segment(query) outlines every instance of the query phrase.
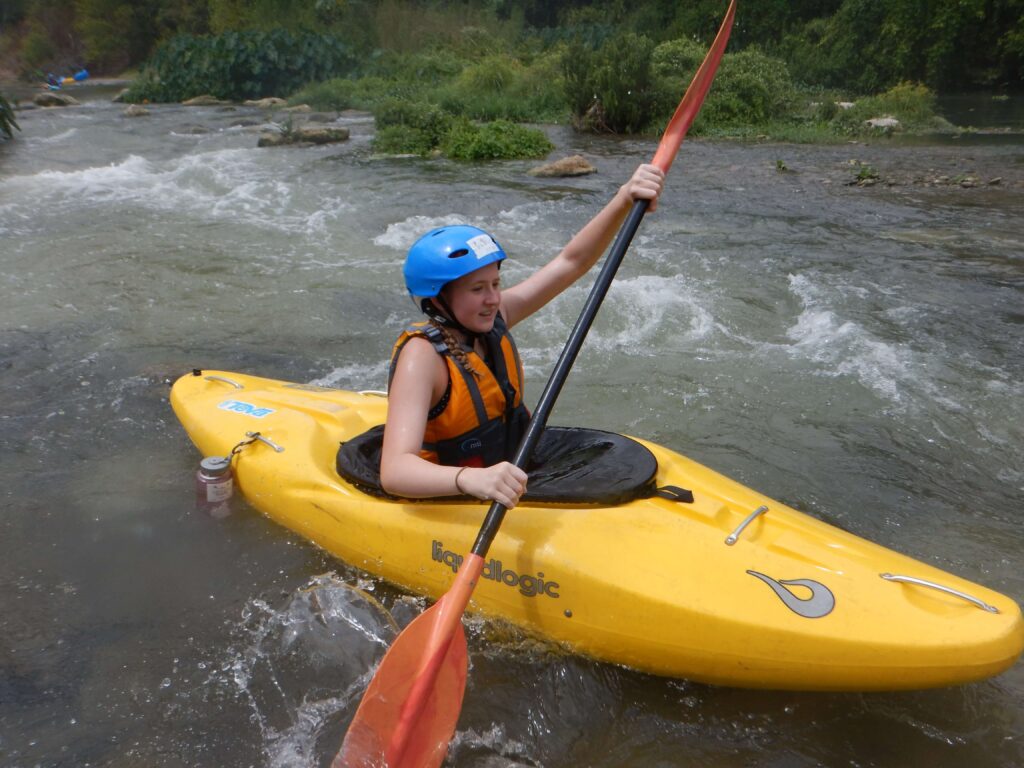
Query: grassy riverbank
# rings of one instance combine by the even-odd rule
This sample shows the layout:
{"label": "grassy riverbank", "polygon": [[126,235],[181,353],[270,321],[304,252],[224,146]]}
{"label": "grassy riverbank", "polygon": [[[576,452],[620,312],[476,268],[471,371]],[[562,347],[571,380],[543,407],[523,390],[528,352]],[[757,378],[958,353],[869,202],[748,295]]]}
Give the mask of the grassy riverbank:
{"label": "grassy riverbank", "polygon": [[[318,34],[291,34],[280,30],[208,37],[176,37],[161,48],[134,80],[124,100],[132,102],[175,102],[205,94],[236,101],[267,96],[285,97],[293,105],[306,104],[319,111],[354,109],[372,111],[377,121],[376,150],[387,153],[428,155],[434,153],[471,160],[542,156],[552,149],[541,133],[519,124],[568,124],[583,132],[659,136],[706,51],[704,45],[683,37],[656,44],[631,32],[591,44],[576,38],[547,44],[535,39],[499,43],[479,38],[480,32],[465,28],[445,44],[431,44],[410,52],[390,50],[362,58],[334,39]],[[727,53],[702,111],[690,131],[694,136],[824,144],[898,134],[954,134],[959,130],[936,113],[934,93],[921,84],[902,83],[880,94],[858,97],[842,91],[804,85],[783,61],[754,48]]]}
{"label": "grassy riverbank", "polygon": [[[631,88],[629,82],[573,82],[572,65],[579,53],[566,48],[523,59],[507,54],[460,62],[430,54],[391,58],[363,76],[331,79],[306,86],[288,97],[291,105],[307,104],[318,110],[364,109],[373,112],[385,133],[381,149],[410,152],[428,151],[440,145],[448,125],[464,120],[572,124],[580,131],[656,136],[661,133],[700,58],[694,54],[683,62],[674,43],[653,48],[650,67],[634,75],[641,87]],[[959,129],[936,113],[934,94],[923,86],[906,83],[877,95],[857,98],[841,92],[804,87],[793,80],[783,62],[756,52],[727,54],[705,106],[692,128],[692,135],[755,140],[767,139],[805,143],[829,143],[894,134],[955,134]]]}
{"label": "grassy riverbank", "polygon": [[[98,4],[66,0],[62,13],[42,17],[24,3],[4,17],[9,23],[2,36],[8,52],[0,66],[37,76],[86,63],[94,75],[139,67],[128,101],[174,102],[205,94],[233,102],[272,96],[324,110],[355,108],[373,111],[380,129],[379,150],[425,154],[449,150],[467,137],[488,147],[468,150],[464,157],[541,151],[541,145],[514,123],[562,123],[595,133],[656,136],[666,124],[721,19],[722,3],[698,3],[684,8],[640,1],[627,10],[613,2],[515,4],[467,1],[462,4],[415,4],[378,0],[342,4],[246,3],[222,0],[170,4],[155,20],[129,8],[123,28],[111,23]],[[893,133],[956,133],[956,128],[935,114],[934,89],[965,85],[966,69],[944,65],[949,35],[962,54],[962,36],[978,24],[945,14],[941,31],[889,0],[860,15],[852,0],[842,0],[824,16],[810,8],[742,9],[716,80],[692,135],[830,143]],[[984,83],[994,89],[1013,86],[1017,62],[1009,47]],[[124,47],[132,23],[147,32],[135,45]],[[905,30],[898,39],[915,42],[910,53],[890,40],[895,29]],[[991,52],[992,46],[975,35],[969,39],[974,52]],[[1002,0],[985,12],[1001,20]],[[925,67],[918,53],[936,50]]]}

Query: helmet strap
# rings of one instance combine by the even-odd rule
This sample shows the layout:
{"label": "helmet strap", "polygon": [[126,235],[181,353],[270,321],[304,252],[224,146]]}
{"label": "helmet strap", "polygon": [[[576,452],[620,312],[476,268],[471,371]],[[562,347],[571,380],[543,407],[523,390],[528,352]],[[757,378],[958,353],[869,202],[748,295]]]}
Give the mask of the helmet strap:
{"label": "helmet strap", "polygon": [[457,320],[455,314],[442,294],[438,293],[434,298],[444,311],[439,309],[429,297],[421,300],[421,309],[430,319],[445,327],[455,329],[466,335],[469,343],[473,344],[479,334],[470,330]]}

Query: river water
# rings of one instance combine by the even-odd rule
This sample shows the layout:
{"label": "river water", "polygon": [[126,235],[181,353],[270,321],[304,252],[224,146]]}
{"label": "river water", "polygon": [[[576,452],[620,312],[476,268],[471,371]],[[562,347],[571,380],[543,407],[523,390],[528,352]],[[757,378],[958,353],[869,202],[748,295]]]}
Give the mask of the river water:
{"label": "river water", "polygon": [[[372,123],[360,115],[343,116],[353,139],[335,147],[256,149],[260,110],[153,106],[149,117],[125,118],[120,107],[98,97],[72,109],[20,111],[21,134],[0,147],[0,326],[2,550],[0,561],[0,764],[7,766],[319,766],[330,762],[374,659],[423,604],[333,559],[235,500],[231,515],[218,521],[194,511],[192,479],[199,457],[168,408],[168,381],[197,366],[352,388],[382,388],[392,338],[413,311],[400,282],[404,250],[418,233],[445,222],[466,221],[489,228],[512,255],[504,279],[515,280],[553,254],[655,145],[548,129],[561,155],[583,152],[600,173],[571,181],[529,178],[530,161],[476,165],[371,155]],[[656,440],[814,516],[1020,599],[1024,594],[1024,333],[1024,144],[1006,141],[905,145],[886,143],[824,147],[696,141],[684,143],[659,210],[645,220],[551,421],[617,430]],[[471,620],[468,692],[448,766],[962,766],[1007,768],[1024,764],[1024,664],[986,682],[935,691],[872,695],[742,691],[658,678],[560,653],[500,625]],[[535,400],[586,294],[581,285],[520,328],[517,335]],[[873,187],[848,185],[868,165],[883,179]],[[609,567],[629,568],[609,551]]]}

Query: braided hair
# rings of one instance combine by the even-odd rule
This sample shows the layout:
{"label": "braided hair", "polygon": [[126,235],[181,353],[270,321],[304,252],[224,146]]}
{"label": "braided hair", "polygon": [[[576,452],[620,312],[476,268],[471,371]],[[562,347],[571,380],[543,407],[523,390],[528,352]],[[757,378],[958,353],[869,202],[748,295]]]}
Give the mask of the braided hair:
{"label": "braided hair", "polygon": [[450,355],[463,369],[472,373],[475,377],[479,379],[481,375],[475,368],[469,358],[464,347],[456,339],[450,328],[431,317],[429,323],[439,331],[448,349]]}

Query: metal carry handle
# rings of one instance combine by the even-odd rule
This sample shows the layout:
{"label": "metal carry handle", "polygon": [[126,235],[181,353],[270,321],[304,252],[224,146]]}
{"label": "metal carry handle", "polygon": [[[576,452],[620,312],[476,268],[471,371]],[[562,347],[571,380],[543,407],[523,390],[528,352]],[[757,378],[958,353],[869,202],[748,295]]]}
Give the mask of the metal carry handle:
{"label": "metal carry handle", "polygon": [[747,526],[757,518],[770,510],[768,506],[762,505],[749,514],[725,540],[725,545],[732,546],[737,542],[739,537]]}
{"label": "metal carry handle", "polygon": [[254,440],[258,440],[271,447],[274,451],[279,453],[283,452],[285,448],[277,444],[268,438],[260,434],[259,432],[247,431],[246,436],[251,438]]}
{"label": "metal carry handle", "polygon": [[242,389],[245,387],[243,385],[237,382],[225,377],[218,375],[206,375],[204,378],[209,381],[218,381],[226,383],[233,386],[237,389]]}
{"label": "metal carry handle", "polygon": [[896,575],[889,573],[883,573],[879,576],[888,581],[907,583],[930,588],[959,598],[967,601],[982,609],[991,613],[1000,613],[999,609],[977,598],[952,588],[937,583],[914,577],[902,575]]}

